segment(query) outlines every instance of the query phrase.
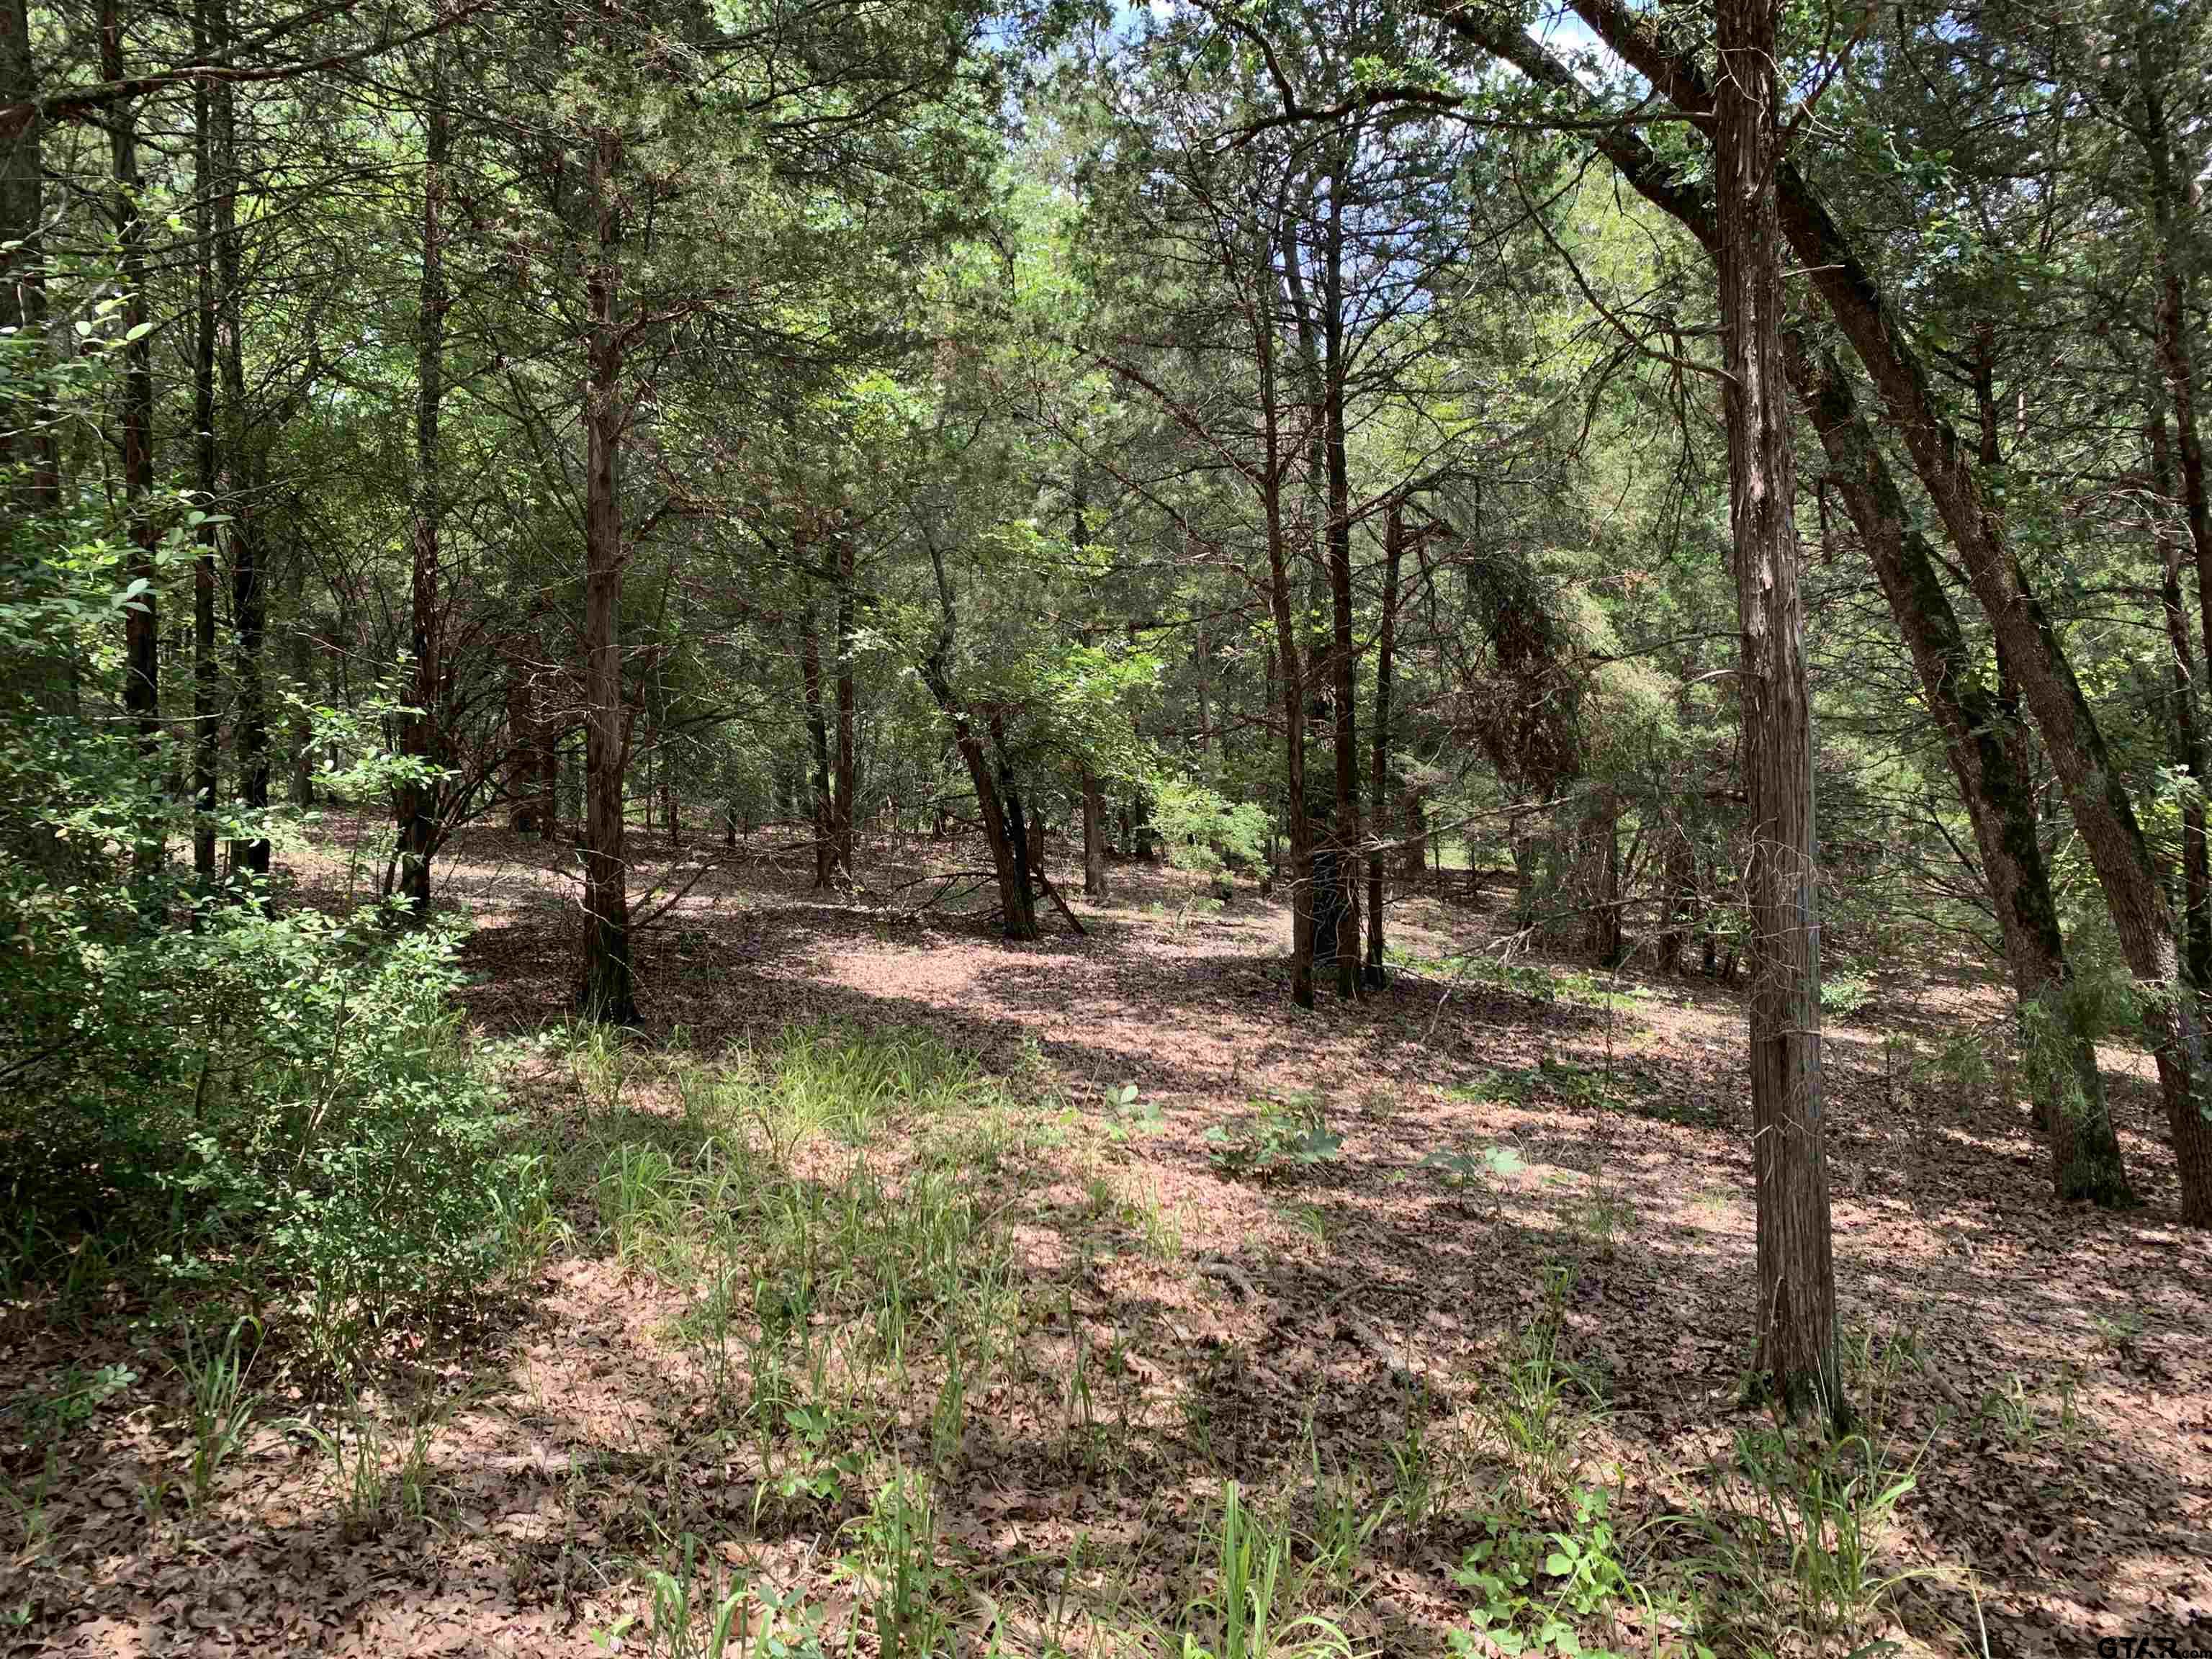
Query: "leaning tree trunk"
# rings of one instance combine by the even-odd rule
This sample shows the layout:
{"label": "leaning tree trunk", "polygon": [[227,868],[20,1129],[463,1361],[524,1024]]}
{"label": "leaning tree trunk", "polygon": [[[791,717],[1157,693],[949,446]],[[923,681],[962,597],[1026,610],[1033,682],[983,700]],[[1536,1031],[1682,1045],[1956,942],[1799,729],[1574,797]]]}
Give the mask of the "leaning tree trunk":
{"label": "leaning tree trunk", "polygon": [[2133,1201],[2090,1036],[2069,1003],[2070,970],[2039,837],[2033,785],[2020,725],[1984,679],[1979,653],[1966,638],[1938,571],[1934,550],[1915,526],[1881,449],[1832,355],[1812,348],[1800,326],[1784,337],[1790,379],[1823,444],[1830,471],[1915,664],[1924,699],[1943,734],[1946,755],[1969,817],[2015,989],[2031,1100],[2050,1139],[2056,1195],[2118,1207]]}
{"label": "leaning tree trunk", "polygon": [[[1814,362],[1797,336],[1785,334],[1794,388],[1814,413],[1832,465],[1914,658],[1931,707],[1945,722],[1948,747],[1995,891],[2031,1056],[2044,1056],[2034,1095],[2039,1107],[2069,1102],[2079,1110],[2044,1111],[2053,1127],[2054,1169],[2061,1194],[2120,1204],[2129,1197],[2093,1051],[2066,1006],[2064,953],[2035,835],[2034,805],[2019,733],[2004,700],[1989,698],[1935,568],[1935,554],[1912,529],[1879,447],[1831,360]],[[1923,480],[1959,449],[1873,284],[1785,158],[1780,170],[1791,236],[1816,249],[1812,272],[1910,439]],[[1626,127],[1595,128],[1592,142],[1642,195],[1684,224],[1710,251],[1718,244],[1711,199]],[[1574,0],[1577,10],[1608,45],[1683,108],[1709,109],[1711,98],[1695,67],[1663,52],[1611,0]],[[1498,27],[1465,9],[1449,15],[1453,27],[1517,66],[1534,82],[1564,94],[1581,92],[1573,74],[1517,27]],[[2000,661],[2039,650],[2039,620],[2023,586],[2021,611],[2003,611],[1998,641]],[[1945,518],[1955,538],[1975,532],[1954,477]],[[2161,1085],[2172,1119],[2178,1073],[2170,1042],[2160,1058]],[[1716,939],[1709,929],[1703,936],[1704,972],[1717,972]],[[2131,825],[2100,832],[2106,860]],[[2147,957],[2141,927],[2121,927],[2136,939],[2130,967]],[[2173,1037],[2187,1020],[2153,1024]],[[2113,878],[2132,893],[2134,878],[2119,867]],[[2061,653],[2054,666],[2061,680],[2071,680]],[[2064,702],[2063,686],[2044,703]]]}
{"label": "leaning tree trunk", "polygon": [[[2200,1014],[2185,985],[2170,908],[2124,783],[2053,625],[2028,586],[2000,507],[1970,451],[1937,404],[1927,371],[1881,289],[1796,165],[1784,155],[1774,167],[1780,224],[1791,248],[1869,374],[1959,556],[1959,563],[2039,727],[2081,843],[2096,872],[2151,1036],[2164,1109],[2177,1154],[2185,1222],[2212,1226],[2212,1123],[2200,1102],[2204,1048]],[[1698,67],[1643,30],[1619,0],[1571,0],[1577,11],[1602,39],[1681,109],[1711,109],[1714,97]],[[1695,199],[1680,185],[1662,179],[1643,191],[1673,213]],[[1513,42],[1517,56],[1541,51],[1522,39]]]}
{"label": "leaning tree trunk", "polygon": [[630,951],[623,795],[628,750],[618,626],[624,556],[619,470],[623,428],[623,330],[619,313],[619,219],[615,194],[622,140],[613,130],[602,127],[594,135],[589,172],[598,247],[586,279],[588,320],[583,686],[586,734],[583,940],[578,1004],[587,1018],[630,1024],[638,1018]]}
{"label": "leaning tree trunk", "polygon": [[1782,356],[1783,283],[1772,173],[1781,147],[1776,58],[1778,0],[1716,0],[1721,71],[1713,124],[1734,561],[1741,636],[1741,690],[1751,848],[1746,882],[1753,974],[1748,1002],[1759,1273],[1759,1368],[1785,1410],[1816,1405],[1835,1416],[1844,1410],[1835,1340],[1835,1297],[1824,1137],[1811,728],[1795,520],[1796,472]]}

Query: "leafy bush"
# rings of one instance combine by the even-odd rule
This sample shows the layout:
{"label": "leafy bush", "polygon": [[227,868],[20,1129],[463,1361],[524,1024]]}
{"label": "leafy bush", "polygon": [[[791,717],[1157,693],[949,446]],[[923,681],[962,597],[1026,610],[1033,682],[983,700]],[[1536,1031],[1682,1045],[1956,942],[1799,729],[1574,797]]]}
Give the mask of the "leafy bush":
{"label": "leafy bush", "polygon": [[1319,1096],[1303,1092],[1286,1104],[1264,1101],[1253,1103],[1256,1109],[1252,1115],[1231,1124],[1213,1126],[1206,1133],[1214,1167],[1231,1176],[1266,1177],[1287,1167],[1309,1167],[1334,1159],[1345,1137],[1328,1128]]}
{"label": "leafy bush", "polygon": [[1171,861],[1181,867],[1212,874],[1229,869],[1256,867],[1264,861],[1270,824],[1266,808],[1252,802],[1233,803],[1207,786],[1159,775],[1151,780],[1152,821],[1163,837]]}
{"label": "leafy bush", "polygon": [[1874,1000],[1872,981],[1863,975],[1844,974],[1823,977],[1819,988],[1824,1013],[1845,1021],[1855,1018]]}
{"label": "leafy bush", "polygon": [[118,1264],[136,1260],[182,1280],[215,1282],[298,1319],[327,1359],[340,1363],[392,1321],[428,1314],[466,1294],[487,1273],[499,1170],[495,1102],[446,997],[459,978],[448,935],[390,932],[373,912],[341,923],[307,910],[279,917],[248,903],[205,907],[195,931],[112,925],[82,913],[43,930],[43,972],[12,980],[0,997],[0,1046],[8,1082],[0,1103],[0,1176],[21,1218],[14,1237],[30,1271],[94,1237]]}

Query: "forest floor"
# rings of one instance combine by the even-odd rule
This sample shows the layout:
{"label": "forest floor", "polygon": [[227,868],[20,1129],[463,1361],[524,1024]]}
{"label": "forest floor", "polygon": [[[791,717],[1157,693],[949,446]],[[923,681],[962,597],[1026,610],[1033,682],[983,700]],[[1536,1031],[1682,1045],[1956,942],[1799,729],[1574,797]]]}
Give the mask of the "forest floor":
{"label": "forest floor", "polygon": [[[439,897],[470,919],[468,1016],[554,1177],[541,1254],[468,1333],[426,1339],[413,1364],[348,1403],[287,1401],[277,1378],[197,1508],[162,1500],[189,1454],[182,1382],[146,1362],[127,1309],[63,1328],[13,1317],[0,1352],[0,1401],[40,1398],[110,1362],[150,1375],[84,1411],[31,1491],[19,1480],[0,1587],[0,1652],[698,1653],[735,1589],[752,1655],[814,1626],[824,1652],[1066,1654],[1231,1652],[1222,1604],[1241,1600],[1224,1532],[1275,1565],[1276,1654],[1328,1652],[1328,1627],[1376,1656],[1510,1651],[1474,1632],[1474,1611],[1533,1641],[1555,1612],[1590,1646],[1681,1652],[1688,1620],[1726,1650],[2088,1654],[2103,1637],[2164,1636],[2212,1651],[2212,1243],[2175,1224],[2173,1178],[2139,1054],[2107,1054],[2141,1209],[2117,1215],[2054,1206],[2024,1112],[1958,1062],[1958,1036],[1999,1010],[1988,991],[1936,972],[1882,977],[1826,1042],[1837,1273],[1860,1437],[1778,1441],[1742,1400],[1753,1323],[1753,1217],[1739,999],[1721,985],[1526,961],[1510,975],[1465,969],[1500,925],[1494,910],[1421,892],[1390,911],[1407,969],[1355,1006],[1290,1004],[1285,914],[1245,887],[1224,909],[1182,873],[1117,863],[1109,903],[1074,900],[1086,938],[1047,910],[1041,942],[1005,945],[973,906],[919,914],[933,848],[870,864],[859,900],[809,893],[805,869],[639,836],[635,851],[683,893],[638,942],[643,1029],[615,1046],[568,1024],[574,896],[538,843],[487,828],[460,838]],[[296,890],[326,904],[367,883],[334,817]],[[322,1411],[323,1442],[287,1423]]]}

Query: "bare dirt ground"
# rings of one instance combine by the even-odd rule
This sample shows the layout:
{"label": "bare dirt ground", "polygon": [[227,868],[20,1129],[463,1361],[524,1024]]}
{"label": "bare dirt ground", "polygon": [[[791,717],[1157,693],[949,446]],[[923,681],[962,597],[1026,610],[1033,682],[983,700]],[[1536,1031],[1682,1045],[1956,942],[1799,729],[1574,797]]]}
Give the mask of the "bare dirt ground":
{"label": "bare dirt ground", "polygon": [[[1076,902],[1086,939],[1048,912],[1041,943],[1006,945],[973,907],[913,915],[937,848],[873,861],[860,902],[808,893],[802,859],[695,869],[720,852],[639,835],[637,846],[671,903],[640,939],[641,1054],[769,1048],[794,1025],[916,1028],[974,1054],[1042,1125],[1021,1169],[990,1178],[992,1201],[1019,1246],[1037,1376],[1103,1358],[1097,1415],[1121,1425],[1107,1455],[1082,1454],[1018,1383],[974,1406],[978,1427],[936,1517],[969,1595],[968,1650],[1045,1654],[1106,1605],[1171,1609],[1206,1500],[1226,1475],[1260,1492],[1295,1489],[1315,1455],[1379,1470],[1410,1433],[1440,1442],[1551,1297],[1575,1361],[1602,1389],[1577,1454],[1584,1483],[1615,1489],[1623,1535],[1658,1539],[1745,1424],[1755,1247],[1738,1002],[1707,981],[1568,978],[1549,999],[1482,983],[1435,963],[1492,937],[1492,915],[1419,895],[1393,907],[1395,942],[1426,966],[1356,1005],[1301,1012],[1287,999],[1287,917],[1249,889],[1218,914],[1181,874],[1117,864],[1110,903]],[[2081,1655],[2104,1637],[2154,1635],[2212,1650],[2212,1243],[2175,1224],[2173,1179],[2138,1055],[2109,1054],[2126,1152],[2146,1206],[2119,1216],[2053,1206],[2022,1108],[1911,1073],[1905,1037],[1923,1054],[1997,1005],[1968,986],[1890,980],[1826,1044],[1837,1273],[1845,1322],[1887,1382],[1884,1419],[1917,1480],[1879,1546],[1881,1571],[1907,1573],[1887,1634],[1915,1651]],[[580,1654],[649,1597],[636,1565],[681,1531],[840,1612],[859,1591],[827,1570],[849,1510],[765,1526],[726,1451],[700,1432],[692,1384],[667,1335],[680,1297],[616,1261],[585,1230],[464,1344],[424,1351],[421,1369],[441,1400],[420,1513],[365,1534],[345,1521],[326,1461],[273,1422],[255,1432],[197,1513],[148,1506],[147,1486],[179,1465],[178,1384],[147,1376],[66,1438],[0,1579],[0,1652]],[[469,1016],[488,1042],[525,1036],[564,1018],[576,935],[572,895],[537,842],[486,829],[462,838],[440,898],[471,915]],[[1472,1522],[1447,1515],[1376,1531],[1343,1618],[1369,1651],[1440,1655],[1468,1601],[1451,1577]],[[1267,1182],[1228,1177],[1206,1134],[1259,1098],[1311,1098],[1344,1141],[1338,1157]],[[0,1397],[19,1398],[130,1352],[129,1308],[112,1325],[62,1333],[12,1318],[0,1357]],[[1455,1192],[1420,1164],[1439,1149],[1502,1147],[1526,1167]],[[514,1061],[516,1101],[549,1121],[575,1109],[556,1068]],[[342,902],[347,824],[300,864],[315,902]],[[632,1109],[672,1109],[641,1060]],[[1144,1248],[1135,1215],[1179,1237]]]}

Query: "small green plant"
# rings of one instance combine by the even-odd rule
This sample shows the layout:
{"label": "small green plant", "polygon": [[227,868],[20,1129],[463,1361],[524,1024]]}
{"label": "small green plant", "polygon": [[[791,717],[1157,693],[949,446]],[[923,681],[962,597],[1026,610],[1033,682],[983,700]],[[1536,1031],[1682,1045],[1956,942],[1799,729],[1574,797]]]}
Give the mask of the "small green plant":
{"label": "small green plant", "polygon": [[1210,1160],[1217,1169],[1231,1176],[1267,1179],[1289,1170],[1309,1168],[1334,1160],[1345,1138],[1328,1128],[1320,1096],[1304,1091],[1286,1103],[1253,1101],[1249,1115],[1231,1123],[1213,1125],[1206,1133]]}
{"label": "small green plant", "polygon": [[1820,995],[1823,1013],[1841,1021],[1855,1019],[1874,1000],[1874,988],[1871,980],[1863,974],[1839,974],[1822,976],[1820,987]]}
{"label": "small green plant", "polygon": [[1884,1620],[1889,1599],[1917,1570],[1887,1574],[1877,1566],[1878,1551],[1900,1504],[1917,1484],[1913,1463],[1898,1464],[1875,1440],[1856,1433],[1833,1439],[1764,1426],[1739,1433],[1729,1466],[1711,1471],[1709,1503],[1686,1522],[1703,1538],[1704,1548],[1693,1561],[1700,1633],[1713,1644],[1822,1654],[1863,1654]]}
{"label": "small green plant", "polygon": [[1125,1144],[1137,1138],[1158,1133],[1165,1128],[1165,1117],[1156,1101],[1140,1099],[1137,1085],[1126,1082],[1112,1091],[1109,1098],[1115,1115],[1108,1127],[1109,1139],[1116,1145]]}
{"label": "small green plant", "polygon": [[1296,1614],[1302,1584],[1287,1541],[1275,1535],[1245,1505],[1239,1486],[1232,1480],[1224,1486],[1221,1516],[1211,1531],[1211,1562],[1200,1558],[1198,1572],[1212,1581],[1186,1609],[1178,1659],[1354,1659],[1356,1650],[1340,1627],[1316,1613]]}
{"label": "small green plant", "polygon": [[726,1577],[719,1562],[694,1534],[683,1533],[665,1564],[644,1573],[650,1601],[647,1615],[626,1614],[606,1629],[588,1632],[595,1644],[608,1652],[627,1652],[642,1638],[644,1651],[669,1659],[823,1659],[818,1614],[807,1607],[800,1592],[782,1593],[739,1575]]}
{"label": "small green plant", "polygon": [[33,1428],[33,1438],[58,1437],[94,1416],[102,1406],[129,1389],[138,1379],[137,1373],[120,1364],[111,1364],[88,1373],[73,1364],[65,1368],[49,1391],[26,1398],[21,1407]]}
{"label": "small green plant", "polygon": [[250,1432],[252,1414],[259,1395],[245,1386],[254,1350],[242,1347],[242,1339],[250,1328],[257,1348],[261,1328],[250,1316],[234,1322],[220,1342],[204,1347],[189,1326],[185,1328],[183,1353],[179,1363],[190,1390],[189,1427],[192,1441],[187,1491],[189,1505],[197,1510],[211,1496],[217,1473]]}
{"label": "small green plant", "polygon": [[[1562,1655],[1598,1659],[1608,1650],[1587,1644],[1591,1632],[1612,1633],[1625,1607],[1650,1601],[1623,1566],[1609,1514],[1610,1500],[1603,1491],[1576,1488],[1571,1495],[1572,1522],[1560,1530],[1544,1532],[1496,1513],[1484,1517],[1484,1535],[1469,1549],[1453,1577],[1477,1596],[1469,1620],[1496,1648],[1510,1656]],[[1470,1632],[1455,1630],[1449,1638],[1455,1654],[1473,1655],[1480,1651]]]}
{"label": "small green plant", "polygon": [[877,1650],[883,1659],[930,1659],[950,1651],[954,1632],[950,1608],[952,1577],[938,1558],[935,1518],[921,1482],[902,1472],[879,1488],[869,1514],[856,1524],[858,1547],[842,1563],[842,1572],[856,1582],[877,1638]]}
{"label": "small green plant", "polygon": [[1528,1166],[1518,1151],[1509,1145],[1501,1144],[1485,1146],[1431,1150],[1415,1167],[1429,1172],[1441,1185],[1463,1197],[1472,1193],[1487,1189],[1493,1180],[1509,1179],[1525,1171]]}

